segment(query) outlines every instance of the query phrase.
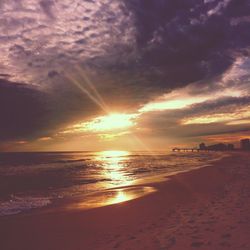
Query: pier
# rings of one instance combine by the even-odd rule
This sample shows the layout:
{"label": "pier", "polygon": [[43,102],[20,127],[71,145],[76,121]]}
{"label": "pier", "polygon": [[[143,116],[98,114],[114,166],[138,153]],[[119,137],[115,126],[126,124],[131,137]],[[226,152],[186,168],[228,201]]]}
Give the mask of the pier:
{"label": "pier", "polygon": [[[182,147],[176,147],[172,148],[172,151],[175,152],[198,152],[203,151],[201,152],[218,151],[231,151],[235,150],[234,144],[229,144],[219,143],[207,146],[206,147],[205,143],[201,143],[197,146],[199,147],[186,147],[180,148]],[[242,150],[250,150],[250,140],[248,139],[244,139],[240,141]]]}
{"label": "pier", "polygon": [[178,148],[176,147],[171,150],[174,152],[198,152],[201,150],[198,148]]}

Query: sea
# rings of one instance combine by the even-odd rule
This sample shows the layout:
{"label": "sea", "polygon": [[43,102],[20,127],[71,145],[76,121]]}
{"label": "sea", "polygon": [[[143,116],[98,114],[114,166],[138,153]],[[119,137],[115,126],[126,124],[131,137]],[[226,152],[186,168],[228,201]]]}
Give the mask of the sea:
{"label": "sea", "polygon": [[82,208],[88,208],[108,205],[136,198],[158,190],[151,187],[148,183],[163,180],[167,176],[209,165],[214,161],[220,159],[226,155],[219,152],[141,152],[115,151],[88,152],[61,152],[17,153],[0,153],[0,216],[9,216],[20,213],[26,213],[32,210],[39,209],[52,206],[60,201],[73,200],[79,201],[75,207]]}

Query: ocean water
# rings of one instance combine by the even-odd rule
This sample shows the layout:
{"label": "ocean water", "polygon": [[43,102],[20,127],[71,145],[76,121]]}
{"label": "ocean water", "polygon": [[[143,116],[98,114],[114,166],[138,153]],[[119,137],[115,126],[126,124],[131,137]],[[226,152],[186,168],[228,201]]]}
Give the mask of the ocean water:
{"label": "ocean water", "polygon": [[168,175],[197,168],[210,164],[210,162],[223,157],[223,153],[213,152],[195,153],[149,152],[106,151],[102,152],[59,152],[37,153],[0,153],[0,216],[11,215],[50,205],[59,200],[77,197],[81,197],[81,206],[87,206],[93,204],[110,204],[127,200],[131,198],[140,196],[145,193],[154,191],[149,187],[145,185],[137,189],[133,186],[139,183],[145,183],[148,178],[151,181],[155,177]]}

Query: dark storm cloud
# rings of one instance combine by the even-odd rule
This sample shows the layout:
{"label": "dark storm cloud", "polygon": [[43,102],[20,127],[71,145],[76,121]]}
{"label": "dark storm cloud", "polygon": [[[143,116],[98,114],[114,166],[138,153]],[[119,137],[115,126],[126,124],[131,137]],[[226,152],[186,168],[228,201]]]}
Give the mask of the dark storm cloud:
{"label": "dark storm cloud", "polygon": [[[58,129],[66,125],[73,120],[81,118],[83,113],[85,117],[90,115],[96,112],[96,107],[76,88],[70,84],[57,85],[53,93],[39,90],[37,87],[30,87],[25,84],[16,83],[0,79],[0,139],[3,142],[9,139],[14,140],[35,139],[39,137],[47,136],[55,134]],[[56,77],[56,74],[52,72],[52,77]]]}
{"label": "dark storm cloud", "polygon": [[46,127],[46,122],[44,119],[44,115],[48,113],[47,106],[43,104],[45,96],[37,90],[29,88],[23,84],[19,84],[5,81],[6,80],[0,80],[0,140],[13,139],[19,139],[29,135],[42,128]]}
{"label": "dark storm cloud", "polygon": [[236,25],[231,24],[232,19],[236,17],[241,17],[250,14],[250,10],[249,1],[236,1],[232,0],[218,1],[204,1],[180,0],[176,1],[133,0],[125,1],[128,11],[132,12],[136,29],[135,36],[136,43],[134,47],[117,45],[112,47],[112,50],[105,55],[97,56],[87,60],[88,65],[94,69],[97,73],[106,77],[106,84],[116,81],[116,87],[126,90],[130,90],[135,94],[127,101],[136,103],[138,101],[142,103],[162,93],[196,82],[200,84],[196,92],[211,88],[212,89],[217,88],[214,82],[222,80],[220,78],[234,63],[237,57],[243,56],[248,57],[248,52],[250,41],[247,22],[240,22]]}
{"label": "dark storm cloud", "polygon": [[204,1],[190,0],[166,1],[158,1],[150,0],[148,1],[138,0],[136,1],[125,1],[135,16],[137,31],[137,43],[140,53],[140,58],[138,70],[143,69],[140,71],[151,70],[149,78],[145,73],[145,81],[149,80],[152,84],[152,78],[157,86],[159,84],[163,87],[173,88],[177,86],[189,84],[191,82],[200,81],[214,77],[221,74],[231,65],[234,60],[234,56],[248,46],[250,41],[250,35],[247,28],[248,24],[244,23],[234,26],[229,23],[232,17],[250,14],[250,10],[249,1],[232,1],[219,10],[221,12],[208,16],[209,11],[217,6],[220,1],[214,1],[208,4],[204,4]]}

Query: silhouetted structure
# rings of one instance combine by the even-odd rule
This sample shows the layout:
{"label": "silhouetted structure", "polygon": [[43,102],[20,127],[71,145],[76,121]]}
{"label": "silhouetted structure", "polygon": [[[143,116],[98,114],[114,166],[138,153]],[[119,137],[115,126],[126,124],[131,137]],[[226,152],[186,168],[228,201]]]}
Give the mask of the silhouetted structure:
{"label": "silhouetted structure", "polygon": [[250,140],[248,139],[243,139],[240,141],[241,149],[244,150],[250,150]]}
{"label": "silhouetted structure", "polygon": [[228,151],[239,150],[250,151],[250,139],[246,138],[247,139],[242,139],[240,142],[240,150],[238,147],[236,150],[234,144],[229,144],[219,143],[207,146],[203,142],[199,144],[199,146],[197,149],[196,147],[192,148],[180,148],[176,147],[172,149],[173,152],[177,151],[178,152],[190,152],[209,151]]}
{"label": "silhouetted structure", "polygon": [[216,144],[208,146],[207,147],[208,150],[219,151],[224,151],[228,149],[226,144],[221,143],[217,143],[219,144]]}
{"label": "silhouetted structure", "polygon": [[175,151],[180,152],[182,151],[183,152],[195,152],[195,151],[199,152],[201,150],[197,148],[180,148],[176,147],[172,149],[173,152],[177,152]]}
{"label": "silhouetted structure", "polygon": [[201,143],[199,146],[199,150],[208,151],[225,151],[230,150],[230,151],[235,149],[233,144],[228,144],[220,143],[212,145],[206,146],[205,143]]}

